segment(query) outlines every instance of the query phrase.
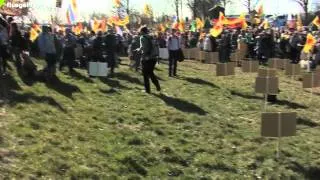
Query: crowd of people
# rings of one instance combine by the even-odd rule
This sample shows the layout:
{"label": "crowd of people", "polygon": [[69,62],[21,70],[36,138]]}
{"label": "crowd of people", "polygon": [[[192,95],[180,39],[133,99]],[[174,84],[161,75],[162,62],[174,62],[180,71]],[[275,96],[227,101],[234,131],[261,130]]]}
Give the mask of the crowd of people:
{"label": "crowd of people", "polygon": [[[159,92],[161,89],[158,79],[154,73],[154,69],[158,61],[159,53],[159,48],[167,48],[169,56],[169,64],[168,73],[169,77],[174,77],[178,75],[177,63],[183,59],[183,54],[181,49],[188,48],[198,48],[202,51],[213,52],[219,52],[219,62],[229,62],[231,53],[239,49],[239,44],[244,43],[247,45],[247,49],[246,58],[257,60],[263,65],[267,63],[269,59],[274,57],[290,59],[294,63],[299,63],[300,59],[312,62],[310,67],[315,68],[320,62],[320,31],[311,31],[307,28],[299,31],[285,27],[279,28],[262,29],[250,27],[246,30],[236,29],[227,29],[223,31],[219,37],[214,37],[207,31],[189,32],[179,32],[178,30],[172,29],[165,32],[159,32],[143,27],[138,30],[134,30],[120,35],[114,32],[111,28],[106,32],[93,32],[75,35],[69,27],[64,30],[44,25],[36,41],[30,41],[30,28],[18,24],[14,22],[12,17],[7,18],[0,18],[0,47],[1,75],[6,75],[7,64],[7,60],[11,59],[16,64],[17,68],[24,68],[28,75],[34,75],[37,69],[30,57],[41,57],[46,60],[47,66],[43,71],[48,81],[54,76],[57,68],[61,71],[66,65],[71,73],[78,67],[87,68],[88,62],[92,61],[107,62],[110,69],[110,76],[112,76],[115,69],[121,60],[119,56],[128,56],[131,61],[130,67],[134,70],[139,71],[140,69],[144,77],[145,87],[145,92],[150,93],[150,79],[156,87]],[[308,53],[302,51],[308,33],[312,33],[317,40],[317,43],[314,49]],[[81,57],[76,57],[76,48],[79,47],[83,49],[83,53]]]}

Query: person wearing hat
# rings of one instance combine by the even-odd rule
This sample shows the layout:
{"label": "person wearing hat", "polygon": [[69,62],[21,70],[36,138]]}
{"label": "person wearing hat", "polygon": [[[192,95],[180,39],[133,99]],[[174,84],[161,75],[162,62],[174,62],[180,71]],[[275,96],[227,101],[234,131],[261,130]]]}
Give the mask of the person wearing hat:
{"label": "person wearing hat", "polygon": [[149,31],[147,27],[142,27],[140,30],[140,36],[141,34],[140,41],[140,47],[138,50],[140,51],[141,55],[142,71],[144,79],[145,92],[151,94],[149,78],[150,79],[156,87],[157,91],[161,91],[160,83],[159,82],[155,74],[154,73],[155,66],[157,61],[156,58],[157,55],[154,53],[157,52],[153,49],[155,48],[152,37],[150,36],[149,35]]}

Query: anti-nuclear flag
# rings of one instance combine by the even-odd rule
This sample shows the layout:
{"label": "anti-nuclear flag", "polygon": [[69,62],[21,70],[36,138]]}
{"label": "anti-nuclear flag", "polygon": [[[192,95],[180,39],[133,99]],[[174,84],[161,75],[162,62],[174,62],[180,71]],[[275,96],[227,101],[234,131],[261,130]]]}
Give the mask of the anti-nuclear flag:
{"label": "anti-nuclear flag", "polygon": [[34,42],[37,38],[38,38],[39,34],[35,28],[34,30],[33,26],[30,30],[30,41]]}
{"label": "anti-nuclear flag", "polygon": [[121,0],[113,0],[113,2],[116,8],[119,8],[121,5]]}
{"label": "anti-nuclear flag", "polygon": [[217,23],[215,25],[210,31],[210,33],[213,37],[217,37],[223,32],[223,28],[225,20],[224,14],[221,12],[220,11],[219,19]]}
{"label": "anti-nuclear flag", "polygon": [[319,16],[315,16],[317,17],[314,19],[312,23],[316,26],[317,26],[318,29],[320,29],[320,20]]}
{"label": "anti-nuclear flag", "polygon": [[179,23],[179,27],[178,28],[180,32],[184,32],[185,30],[185,23],[183,19],[181,19]]}
{"label": "anti-nuclear flag", "polygon": [[204,23],[200,18],[196,18],[196,27],[198,30],[203,28],[204,27]]}
{"label": "anti-nuclear flag", "polygon": [[304,47],[303,50],[305,53],[310,53],[311,51],[314,47],[316,43],[316,41],[315,37],[311,34],[310,33],[307,35],[307,39]]}
{"label": "anti-nuclear flag", "polygon": [[152,5],[146,4],[144,6],[144,14],[148,17],[152,17],[153,15],[153,10],[151,6]]}

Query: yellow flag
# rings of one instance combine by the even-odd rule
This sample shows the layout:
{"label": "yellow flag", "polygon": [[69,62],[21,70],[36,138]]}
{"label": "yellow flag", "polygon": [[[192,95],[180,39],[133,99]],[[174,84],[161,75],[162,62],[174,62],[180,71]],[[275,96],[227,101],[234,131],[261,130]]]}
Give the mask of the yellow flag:
{"label": "yellow flag", "polygon": [[145,4],[144,9],[144,14],[149,17],[152,17],[153,15],[153,11],[151,5],[147,4]]}
{"label": "yellow flag", "polygon": [[30,40],[33,42],[36,40],[39,35],[39,33],[33,28],[31,28],[30,33]]}
{"label": "yellow flag", "polygon": [[307,35],[307,39],[304,47],[303,50],[305,53],[310,53],[311,51],[314,47],[316,43],[316,41],[315,37],[311,34],[310,33]]}
{"label": "yellow flag", "polygon": [[312,23],[317,26],[318,29],[320,29],[320,20],[319,16],[315,16],[317,17],[314,19]]}
{"label": "yellow flag", "polygon": [[204,23],[200,18],[196,18],[196,25],[197,29],[202,29],[204,27]]}

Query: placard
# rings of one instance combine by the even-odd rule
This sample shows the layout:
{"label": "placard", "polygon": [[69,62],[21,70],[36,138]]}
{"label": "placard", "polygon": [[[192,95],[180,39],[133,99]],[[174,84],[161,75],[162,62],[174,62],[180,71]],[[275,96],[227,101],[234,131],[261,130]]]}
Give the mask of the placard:
{"label": "placard", "polygon": [[257,77],[256,79],[255,88],[255,92],[258,93],[273,95],[279,94],[279,78],[277,77]]}
{"label": "placard", "polygon": [[190,59],[197,59],[197,58],[199,54],[200,49],[198,48],[191,48],[190,51]]}
{"label": "placard", "polygon": [[314,72],[313,73],[309,73],[304,75],[303,82],[303,88],[313,88],[320,87],[320,73]]}
{"label": "placard", "polygon": [[90,76],[99,77],[106,77],[108,74],[108,65],[107,63],[95,62],[89,62],[89,74]]}
{"label": "placard", "polygon": [[160,58],[165,60],[168,59],[169,59],[169,52],[167,48],[159,48],[159,56]]}
{"label": "placard", "polygon": [[262,137],[286,137],[295,136],[296,134],[297,117],[297,113],[284,113],[281,112],[277,113],[262,113],[261,133]]}
{"label": "placard", "polygon": [[190,56],[190,49],[182,49],[183,52],[186,59],[191,59]]}
{"label": "placard", "polygon": [[288,63],[286,66],[285,70],[285,74],[289,76],[297,76],[301,74],[301,68],[299,64],[294,64]]}
{"label": "placard", "polygon": [[259,68],[259,62],[257,61],[242,61],[242,71],[246,73],[249,73],[258,72]]}
{"label": "placard", "polygon": [[217,67],[216,72],[217,74],[215,75],[220,76],[226,76],[235,75],[235,63],[233,62],[230,62],[226,63],[217,63],[216,67]]}
{"label": "placard", "polygon": [[202,62],[205,60],[205,56],[206,52],[202,51],[198,51],[197,53],[197,57],[196,60],[198,60]]}
{"label": "placard", "polygon": [[259,69],[258,74],[259,77],[276,77],[277,73],[277,70],[276,69],[272,69],[268,68],[269,69]]}
{"label": "placard", "polygon": [[207,52],[205,55],[205,63],[211,64],[215,64],[218,63],[219,56],[218,52]]}

